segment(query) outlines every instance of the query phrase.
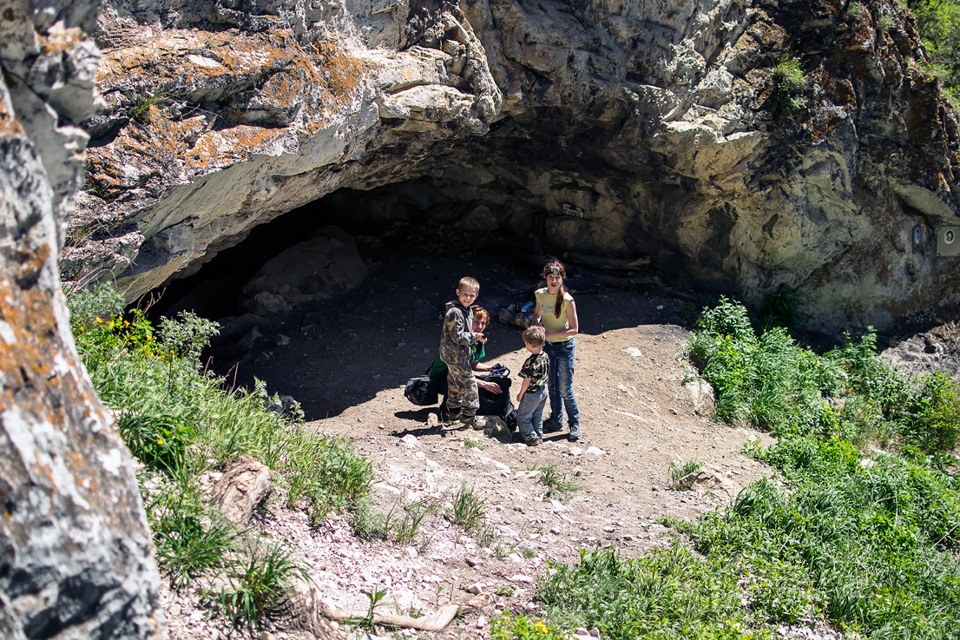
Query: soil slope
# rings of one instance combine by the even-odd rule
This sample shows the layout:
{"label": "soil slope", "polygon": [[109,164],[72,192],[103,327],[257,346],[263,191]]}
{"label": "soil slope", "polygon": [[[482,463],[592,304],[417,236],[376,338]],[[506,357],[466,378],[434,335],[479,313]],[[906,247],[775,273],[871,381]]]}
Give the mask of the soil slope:
{"label": "soil slope", "polygon": [[[478,248],[459,253],[411,239],[389,251],[373,240],[361,243],[361,252],[372,270],[361,288],[321,308],[296,310],[263,331],[272,347],[238,363],[237,380],[264,379],[270,390],[300,400],[314,429],[350,438],[375,469],[374,503],[398,525],[409,508],[433,505],[409,544],[357,540],[345,519],[334,517],[312,529],[303,516],[271,502],[258,525],[269,535],[296,549],[308,567],[321,601],[336,608],[367,610],[371,593],[386,591],[378,611],[427,616],[447,601],[462,605],[460,614],[437,638],[489,637],[489,620],[503,609],[536,613],[535,580],[553,562],[574,563],[582,550],[610,544],[632,557],[663,541],[670,531],[655,522],[662,517],[694,518],[727,501],[741,488],[770,471],[739,452],[745,441],[765,435],[713,422],[710,390],[686,382],[692,371],[683,354],[689,335],[688,321],[700,304],[653,289],[621,289],[607,285],[609,274],[570,267],[569,282],[577,301],[582,333],[577,340],[575,387],[581,409],[584,436],[579,444],[567,443],[565,433],[548,435],[543,447],[531,448],[485,431],[440,429],[433,408],[414,407],[401,393],[405,380],[424,371],[437,349],[442,304],[452,297],[460,275],[473,275],[482,283],[479,300],[494,315],[539,282],[537,260],[512,260]],[[172,638],[218,637],[226,631],[192,608],[191,595],[168,600]],[[519,327],[494,321],[488,333],[487,361],[504,363],[516,375],[524,356]],[[449,521],[454,495],[465,487],[482,500],[486,533],[473,536]],[[700,491],[672,490],[669,466],[687,461],[702,462],[708,474]],[[579,487],[566,494],[547,495],[541,469],[547,468]],[[300,637],[296,631],[278,629],[270,637]],[[349,633],[349,626],[330,633]]]}

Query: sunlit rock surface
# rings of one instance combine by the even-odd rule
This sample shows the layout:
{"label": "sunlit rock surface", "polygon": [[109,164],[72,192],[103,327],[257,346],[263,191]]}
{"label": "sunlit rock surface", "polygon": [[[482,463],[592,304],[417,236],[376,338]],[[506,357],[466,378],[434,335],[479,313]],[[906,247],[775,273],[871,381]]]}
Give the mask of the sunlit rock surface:
{"label": "sunlit rock surface", "polygon": [[159,579],[129,455],[113,428],[113,420],[98,401],[75,352],[57,269],[63,218],[69,212],[83,175],[83,150],[87,135],[73,124],[94,114],[93,85],[97,49],[83,34],[95,26],[96,4],[92,2],[7,4],[0,14],[0,62],[4,71],[0,95],[0,435],[0,638],[11,639],[163,638],[158,599]]}
{"label": "sunlit rock surface", "polygon": [[[97,77],[107,109],[83,123],[92,137],[88,180],[70,227],[62,273],[73,280],[102,269],[116,275],[130,300],[167,281],[195,273],[204,262],[290,210],[345,188],[367,190],[419,179],[452,203],[484,203],[488,230],[528,238],[544,220],[544,248],[621,258],[650,257],[652,269],[756,303],[783,285],[794,291],[812,326],[828,329],[870,324],[880,327],[953,316],[958,308],[958,258],[938,254],[938,235],[957,222],[957,129],[934,78],[924,71],[920,42],[910,19],[897,4],[803,0],[777,3],[660,1],[526,2],[503,0],[374,0],[304,3],[110,2],[96,37],[104,53]],[[775,69],[797,60],[803,78],[792,88],[780,80]],[[413,213],[428,224],[438,208]]]}

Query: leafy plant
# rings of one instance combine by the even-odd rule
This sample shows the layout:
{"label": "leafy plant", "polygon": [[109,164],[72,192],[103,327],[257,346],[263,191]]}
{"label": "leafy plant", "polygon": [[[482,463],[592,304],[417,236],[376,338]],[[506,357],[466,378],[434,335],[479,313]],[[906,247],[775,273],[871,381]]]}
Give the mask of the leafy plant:
{"label": "leafy plant", "polygon": [[453,494],[452,509],[449,514],[450,520],[468,532],[474,533],[482,531],[486,524],[486,516],[485,512],[486,502],[475,493],[472,487],[465,483]]}
{"label": "leafy plant", "polygon": [[805,82],[805,76],[801,67],[800,60],[794,57],[788,55],[784,55],[775,63],[773,71],[773,76],[777,89],[781,92],[787,95],[795,95],[801,91]]}
{"label": "leafy plant", "polygon": [[194,429],[176,416],[163,413],[152,415],[133,413],[124,413],[117,420],[117,430],[133,454],[149,468],[175,473],[183,467],[186,461],[187,448],[197,437]]}
{"label": "leafy plant", "polygon": [[671,484],[676,487],[680,479],[696,471],[702,467],[702,463],[694,460],[688,460],[684,461],[672,461],[669,465],[669,469],[671,480]]}
{"label": "leafy plant", "polygon": [[153,106],[158,105],[167,98],[163,90],[158,90],[149,95],[141,95],[137,96],[130,109],[130,118],[136,122],[145,123],[149,121],[150,110]]}
{"label": "leafy plant", "polygon": [[371,632],[376,631],[375,620],[376,609],[381,606],[388,590],[384,589],[377,589],[373,591],[365,594],[368,599],[368,610],[367,615],[363,618],[348,618],[346,622],[360,626]]}
{"label": "leafy plant", "polygon": [[193,362],[199,363],[202,350],[208,345],[211,338],[219,333],[219,324],[215,322],[199,317],[195,313],[187,311],[181,311],[175,320],[165,317],[160,320],[160,338],[164,347],[172,351],[176,357]]}
{"label": "leafy plant", "polygon": [[505,611],[491,622],[491,639],[496,640],[565,640],[568,636],[559,629],[540,620],[535,620],[523,615],[515,616]]}
{"label": "leafy plant", "polygon": [[194,486],[172,485],[164,488],[156,495],[144,501],[149,524],[153,534],[157,556],[162,570],[169,575],[174,589],[181,589],[191,580],[223,565],[225,557],[232,549],[237,536],[235,528],[223,519],[221,514],[207,505],[203,497]]}
{"label": "leafy plant", "polygon": [[960,396],[957,385],[943,374],[938,372],[924,378],[918,391],[912,399],[902,431],[906,443],[917,447],[925,453],[948,452],[953,450],[960,440]]}
{"label": "leafy plant", "polygon": [[228,585],[217,592],[215,597],[234,620],[251,628],[261,628],[264,621],[277,618],[289,613],[293,591],[293,580],[309,578],[306,569],[288,552],[278,545],[268,545],[258,540],[250,544],[242,556],[228,567],[227,575]]}
{"label": "leafy plant", "polygon": [[552,464],[536,468],[539,474],[539,482],[546,488],[545,497],[552,498],[564,499],[570,494],[582,488],[578,483],[570,480],[563,474],[556,469],[556,466]]}

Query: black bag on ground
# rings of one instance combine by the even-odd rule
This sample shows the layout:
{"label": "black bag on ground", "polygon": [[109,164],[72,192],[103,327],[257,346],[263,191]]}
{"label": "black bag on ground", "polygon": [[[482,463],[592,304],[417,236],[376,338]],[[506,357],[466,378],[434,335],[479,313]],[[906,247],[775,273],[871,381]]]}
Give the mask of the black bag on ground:
{"label": "black bag on ground", "polygon": [[516,428],[516,415],[515,408],[512,402],[510,390],[511,384],[511,378],[504,376],[490,375],[477,377],[490,382],[496,382],[501,388],[501,394],[492,393],[483,389],[479,390],[480,407],[477,415],[500,417],[511,431]]}
{"label": "black bag on ground", "polygon": [[437,404],[439,397],[437,386],[434,380],[428,376],[424,375],[411,378],[406,382],[404,394],[407,399],[414,404],[420,406],[431,406]]}

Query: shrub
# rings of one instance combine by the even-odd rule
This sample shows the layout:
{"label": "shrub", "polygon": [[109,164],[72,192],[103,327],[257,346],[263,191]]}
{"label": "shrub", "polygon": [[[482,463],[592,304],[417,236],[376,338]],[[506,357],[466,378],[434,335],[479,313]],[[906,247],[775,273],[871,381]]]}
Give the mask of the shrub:
{"label": "shrub", "polygon": [[924,377],[918,391],[910,404],[903,430],[904,442],[915,446],[925,453],[946,452],[952,451],[960,440],[960,395],[956,384],[943,374],[938,372]]}
{"label": "shrub", "polygon": [[219,333],[219,327],[218,323],[202,318],[191,312],[181,311],[175,320],[165,317],[160,320],[160,336],[163,346],[173,352],[175,356],[199,364],[202,350],[207,347],[211,338]]}

